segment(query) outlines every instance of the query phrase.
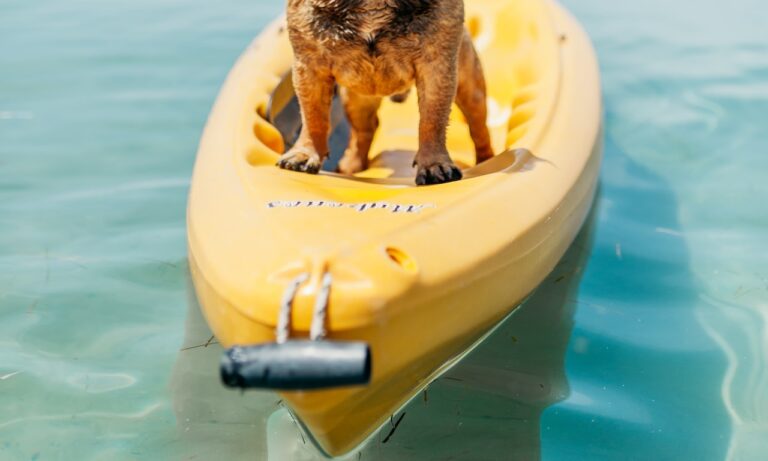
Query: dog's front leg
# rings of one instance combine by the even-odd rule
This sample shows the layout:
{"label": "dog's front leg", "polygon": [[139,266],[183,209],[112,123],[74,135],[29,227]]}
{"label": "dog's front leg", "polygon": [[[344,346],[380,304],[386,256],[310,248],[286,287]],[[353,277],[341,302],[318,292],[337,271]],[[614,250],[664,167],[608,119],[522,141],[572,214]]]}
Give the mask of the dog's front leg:
{"label": "dog's front leg", "polygon": [[419,133],[419,148],[413,164],[417,167],[416,181],[417,185],[438,184],[462,179],[462,173],[451,159],[446,147],[446,132],[452,104],[457,91],[457,62],[456,55],[444,54],[437,50],[435,59],[421,59],[416,66],[416,83],[418,94],[420,118]]}
{"label": "dog's front leg", "polygon": [[328,143],[330,124],[330,113],[335,81],[329,70],[314,63],[307,65],[298,60],[294,63],[293,80],[301,109],[302,119],[302,127],[298,140],[290,150],[281,156],[277,164],[280,168],[316,174],[321,168],[323,163],[329,152]]}

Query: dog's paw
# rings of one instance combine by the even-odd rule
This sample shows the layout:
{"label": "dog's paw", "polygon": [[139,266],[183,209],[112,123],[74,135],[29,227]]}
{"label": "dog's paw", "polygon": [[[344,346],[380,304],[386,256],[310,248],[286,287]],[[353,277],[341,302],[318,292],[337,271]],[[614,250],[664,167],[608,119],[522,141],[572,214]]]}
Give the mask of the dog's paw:
{"label": "dog's paw", "polygon": [[447,159],[424,165],[417,161],[416,164],[417,169],[416,180],[416,184],[420,186],[427,185],[440,184],[455,181],[462,179],[462,171],[449,159]]}
{"label": "dog's paw", "polygon": [[337,171],[342,174],[351,175],[358,173],[367,169],[367,162],[364,162],[356,152],[347,151],[341,159],[338,164]]}
{"label": "dog's paw", "polygon": [[319,154],[309,149],[299,147],[295,147],[281,156],[277,163],[280,168],[300,172],[304,172],[312,174],[317,174],[320,170],[322,166],[322,160]]}

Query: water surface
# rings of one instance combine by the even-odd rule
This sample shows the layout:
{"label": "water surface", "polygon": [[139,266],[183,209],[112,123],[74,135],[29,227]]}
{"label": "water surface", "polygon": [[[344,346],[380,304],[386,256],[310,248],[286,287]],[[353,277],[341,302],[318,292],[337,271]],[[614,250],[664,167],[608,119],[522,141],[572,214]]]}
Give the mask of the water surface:
{"label": "water surface", "polygon": [[[601,60],[606,107],[606,152],[599,197],[591,221],[563,261],[532,298],[489,341],[407,407],[396,432],[387,427],[351,459],[388,460],[627,460],[760,460],[768,454],[768,238],[768,186],[764,178],[768,168],[768,33],[759,18],[768,8],[758,0],[735,0],[725,5],[691,0],[634,2],[566,1],[593,37]],[[0,0],[0,460],[208,459],[285,461],[319,459],[273,394],[230,394],[218,386],[214,367],[219,352],[188,294],[184,217],[187,192],[197,141],[220,83],[242,48],[283,7],[281,2],[230,0],[214,3],[199,1]]]}

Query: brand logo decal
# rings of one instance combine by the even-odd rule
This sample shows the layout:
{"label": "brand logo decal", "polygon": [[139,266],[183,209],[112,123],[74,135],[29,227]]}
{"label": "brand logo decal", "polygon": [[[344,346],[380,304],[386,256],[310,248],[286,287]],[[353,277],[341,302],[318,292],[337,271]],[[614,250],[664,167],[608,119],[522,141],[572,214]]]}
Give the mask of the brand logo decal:
{"label": "brand logo decal", "polygon": [[412,214],[419,213],[423,210],[429,208],[434,208],[435,204],[398,204],[381,201],[373,202],[349,203],[319,200],[315,201],[311,200],[307,201],[297,200],[294,201],[288,200],[268,202],[267,207],[271,209],[284,208],[317,208],[340,209],[351,209],[360,212],[374,211],[375,210],[384,211],[396,214]]}

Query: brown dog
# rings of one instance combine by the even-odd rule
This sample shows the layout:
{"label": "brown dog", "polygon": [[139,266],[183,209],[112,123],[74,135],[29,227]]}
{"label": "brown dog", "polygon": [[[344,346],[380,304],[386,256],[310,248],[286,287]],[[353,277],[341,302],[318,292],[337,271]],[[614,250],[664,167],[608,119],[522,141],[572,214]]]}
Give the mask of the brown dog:
{"label": "brown dog", "polygon": [[486,121],[486,90],[482,68],[469,35],[464,28],[464,0],[288,0],[287,16],[289,35],[295,54],[293,79],[302,111],[303,126],[298,140],[292,149],[281,157],[278,164],[281,168],[317,174],[328,154],[329,116],[334,87],[338,83],[351,129],[350,143],[339,165],[340,173],[352,174],[367,169],[369,151],[378,123],[377,111],[383,97],[392,96],[395,101],[403,101],[413,85],[417,88],[420,114],[419,147],[413,164],[417,167],[416,183],[420,185],[440,183],[462,179],[461,172],[452,161],[446,147],[446,130],[453,99],[466,117],[475,146],[478,163],[493,156]]}

